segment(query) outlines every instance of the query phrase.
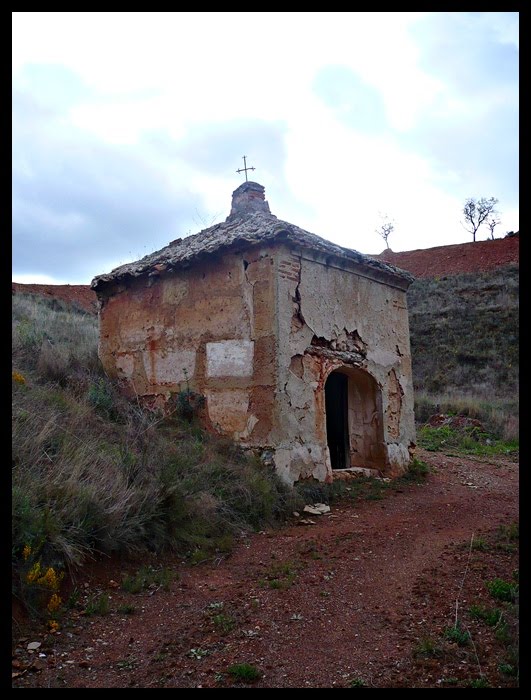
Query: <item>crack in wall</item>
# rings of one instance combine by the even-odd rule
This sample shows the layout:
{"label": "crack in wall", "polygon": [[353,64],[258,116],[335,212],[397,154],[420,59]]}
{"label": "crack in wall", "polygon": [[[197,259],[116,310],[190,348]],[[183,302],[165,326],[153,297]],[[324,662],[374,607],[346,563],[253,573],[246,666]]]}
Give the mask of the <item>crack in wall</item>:
{"label": "crack in wall", "polygon": [[291,357],[289,369],[291,373],[298,377],[300,379],[302,379],[304,374],[303,355],[297,354]]}
{"label": "crack in wall", "polygon": [[251,340],[255,340],[254,325],[254,286],[257,280],[253,281],[250,280],[247,271],[249,267],[250,263],[245,259],[243,259],[243,265],[244,277],[245,281],[250,288],[250,297],[245,300],[248,311],[249,319],[249,332]]}
{"label": "crack in wall", "polygon": [[305,320],[302,311],[302,301],[300,289],[302,274],[302,258],[298,257],[297,278],[297,282],[294,295],[292,298],[294,305],[294,311],[292,317],[292,322],[291,324],[292,332],[295,332],[305,325]]}
{"label": "crack in wall", "polygon": [[389,374],[389,383],[388,406],[386,411],[388,427],[388,433],[391,438],[398,439],[400,434],[400,421],[404,392],[399,380],[394,369],[393,368]]}

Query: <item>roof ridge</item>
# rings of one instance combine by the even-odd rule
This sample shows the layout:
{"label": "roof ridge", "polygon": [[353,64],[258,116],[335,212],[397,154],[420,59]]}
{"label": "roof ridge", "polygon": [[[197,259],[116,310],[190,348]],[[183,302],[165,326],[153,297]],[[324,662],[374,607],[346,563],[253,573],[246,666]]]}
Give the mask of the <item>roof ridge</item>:
{"label": "roof ridge", "polygon": [[370,257],[352,248],[348,248],[332,242],[315,233],[307,231],[296,225],[283,220],[264,210],[250,212],[245,216],[231,215],[225,220],[191,235],[176,239],[164,247],[134,262],[124,264],[114,269],[109,273],[97,276],[92,280],[91,287],[96,290],[103,285],[127,277],[138,277],[145,274],[154,274],[189,263],[201,256],[210,255],[229,247],[237,241],[244,241],[251,245],[275,240],[284,230],[287,234],[287,239],[305,248],[316,250],[350,260],[409,282],[415,278],[409,273],[390,264]]}

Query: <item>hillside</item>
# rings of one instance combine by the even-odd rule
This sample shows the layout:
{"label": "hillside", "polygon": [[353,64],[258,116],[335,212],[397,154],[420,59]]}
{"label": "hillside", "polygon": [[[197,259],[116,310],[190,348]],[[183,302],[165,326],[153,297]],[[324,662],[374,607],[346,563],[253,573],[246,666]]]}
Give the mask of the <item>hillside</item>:
{"label": "hillside", "polygon": [[41,296],[50,299],[56,299],[66,303],[71,304],[91,314],[97,314],[97,299],[95,294],[89,285],[57,285],[35,284],[25,284],[12,282],[12,294],[20,293]]}
{"label": "hillside", "polygon": [[[518,408],[518,347],[519,235],[506,238],[395,253],[389,250],[376,257],[409,271],[417,277],[408,292],[413,369],[417,420],[424,420],[436,410],[466,412],[484,419],[485,409],[478,408],[478,402],[488,403],[488,413],[492,418],[491,429],[510,438],[516,429]],[[88,285],[29,285],[12,283],[13,293],[34,294],[67,302],[92,314],[97,314],[96,295]]]}
{"label": "hillside", "polygon": [[[371,255],[374,259],[379,259],[410,272],[418,278],[432,278],[465,273],[477,273],[497,269],[503,266],[519,263],[519,235],[506,238],[399,252],[387,250],[380,254]],[[57,298],[66,302],[71,302],[91,313],[97,313],[97,302],[95,294],[89,285],[61,285],[27,284],[12,282],[12,293],[25,293]]]}
{"label": "hillside", "polygon": [[411,342],[415,390],[436,393],[450,390],[464,394],[495,397],[518,397],[519,323],[519,267],[513,264],[488,271],[448,276],[438,279],[431,278],[417,279],[408,290]]}
{"label": "hillside", "polygon": [[519,236],[515,235],[506,238],[435,247],[395,253],[391,250],[386,250],[380,254],[370,256],[376,259],[382,260],[410,272],[417,278],[432,278],[465,273],[476,273],[494,270],[506,265],[519,264]]}

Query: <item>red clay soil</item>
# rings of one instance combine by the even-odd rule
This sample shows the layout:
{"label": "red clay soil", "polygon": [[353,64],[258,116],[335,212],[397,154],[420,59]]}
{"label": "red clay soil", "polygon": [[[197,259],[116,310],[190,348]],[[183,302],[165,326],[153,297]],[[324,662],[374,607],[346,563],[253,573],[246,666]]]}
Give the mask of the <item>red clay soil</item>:
{"label": "red clay soil", "polygon": [[387,250],[380,254],[371,256],[410,272],[416,277],[439,277],[464,273],[476,273],[492,270],[506,265],[519,263],[519,235],[514,235],[507,238],[481,241],[400,252],[395,252]]}
{"label": "red clay soil", "polygon": [[93,314],[97,314],[97,298],[95,292],[87,285],[57,285],[35,284],[25,284],[12,282],[12,294],[21,293],[40,295],[50,298],[55,298],[70,303],[74,303],[89,313]]}
{"label": "red clay soil", "polygon": [[[519,264],[519,235],[506,238],[394,253],[391,249],[370,257],[385,261],[397,267],[407,270],[417,277],[438,277],[469,272],[482,272],[510,264]],[[12,283],[12,292],[40,294],[49,297],[55,297],[68,302],[74,302],[90,313],[97,314],[97,300],[95,292],[87,285],[53,285]]]}
{"label": "red clay soil", "polygon": [[[361,499],[333,505],[329,514],[310,517],[315,523],[300,527],[296,517],[283,528],[242,536],[232,553],[194,566],[170,556],[145,558],[137,563],[110,560],[96,563],[77,575],[76,585],[81,594],[78,605],[63,618],[61,630],[52,634],[37,625],[30,629],[15,625],[13,644],[13,687],[55,688],[196,687],[330,688],[335,687],[517,687],[517,680],[508,672],[506,627],[504,633],[469,614],[470,605],[504,608],[504,620],[511,621],[510,605],[492,599],[485,583],[496,578],[513,580],[519,556],[514,541],[501,538],[498,528],[518,521],[518,464],[509,458],[459,457],[419,450],[419,456],[434,468],[425,481],[395,485],[379,500]],[[148,563],[169,568],[175,577],[168,590],[154,585],[139,594],[128,593],[119,585],[124,575]],[[108,596],[110,611],[107,615],[86,615],[87,600],[101,594]],[[473,639],[463,647],[445,637],[445,630],[455,628],[456,608],[459,622]],[[228,672],[233,664],[252,664],[261,674],[257,680],[242,680]],[[42,642],[33,654],[26,649],[30,642]]]}

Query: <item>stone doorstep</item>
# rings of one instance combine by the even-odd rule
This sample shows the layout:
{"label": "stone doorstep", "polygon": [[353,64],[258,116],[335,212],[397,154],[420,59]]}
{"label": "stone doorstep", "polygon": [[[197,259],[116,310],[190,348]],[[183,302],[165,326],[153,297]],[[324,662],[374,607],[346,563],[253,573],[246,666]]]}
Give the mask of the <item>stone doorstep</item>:
{"label": "stone doorstep", "polygon": [[333,480],[352,480],[361,477],[366,477],[378,479],[383,479],[380,471],[376,469],[360,467],[351,467],[338,470],[333,470]]}

